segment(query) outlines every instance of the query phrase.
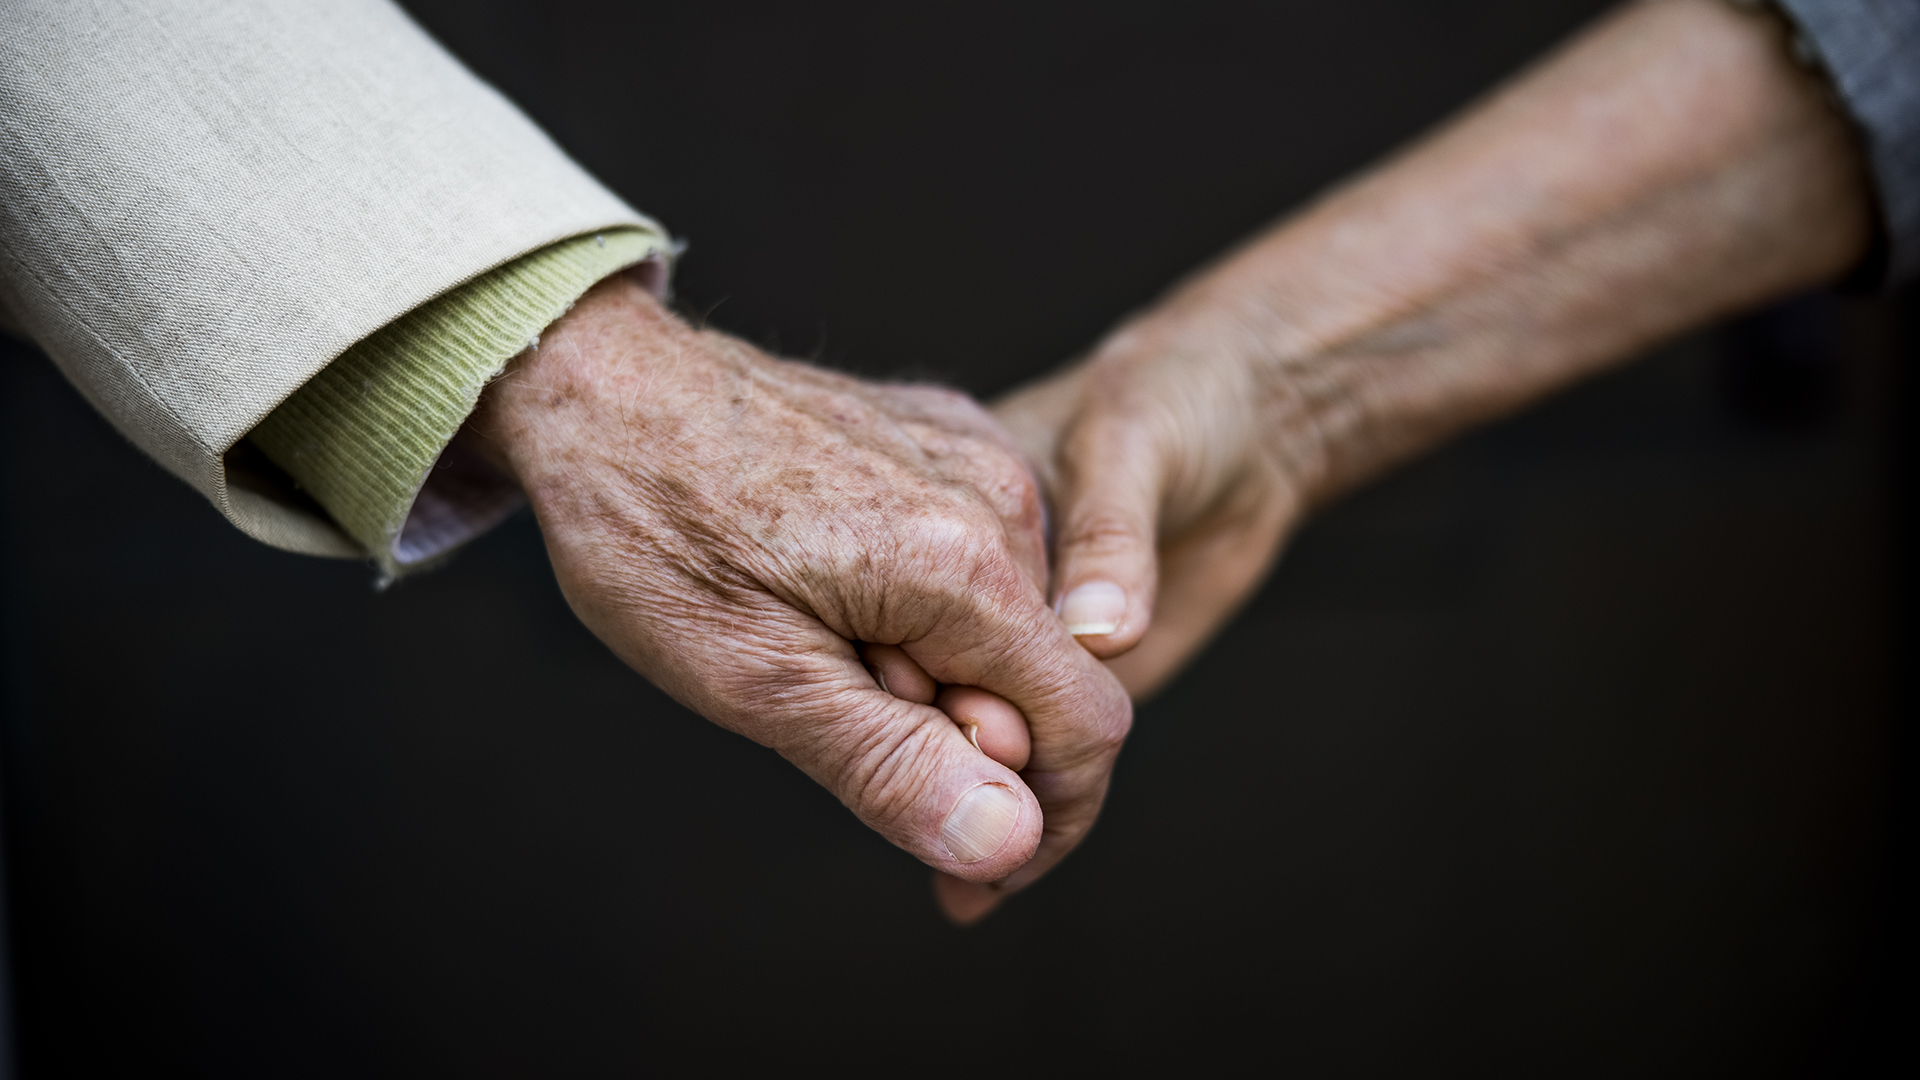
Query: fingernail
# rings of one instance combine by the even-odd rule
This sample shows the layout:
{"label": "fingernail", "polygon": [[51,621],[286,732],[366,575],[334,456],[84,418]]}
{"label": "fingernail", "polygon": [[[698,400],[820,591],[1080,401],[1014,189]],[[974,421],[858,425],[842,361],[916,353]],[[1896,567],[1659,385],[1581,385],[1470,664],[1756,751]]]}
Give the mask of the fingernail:
{"label": "fingernail", "polygon": [[967,793],[946,819],[942,829],[942,838],[950,854],[961,863],[978,862],[996,853],[1005,845],[1020,817],[1021,799],[1004,785],[980,784]]}
{"label": "fingernail", "polygon": [[975,749],[979,751],[980,747],[978,734],[979,730],[979,725],[975,724],[968,724],[963,727],[969,740]]}
{"label": "fingernail", "polygon": [[1106,581],[1096,581],[1079,586],[1066,595],[1060,603],[1059,613],[1069,633],[1074,636],[1095,636],[1113,633],[1119,629],[1126,612],[1126,593],[1118,586]]}

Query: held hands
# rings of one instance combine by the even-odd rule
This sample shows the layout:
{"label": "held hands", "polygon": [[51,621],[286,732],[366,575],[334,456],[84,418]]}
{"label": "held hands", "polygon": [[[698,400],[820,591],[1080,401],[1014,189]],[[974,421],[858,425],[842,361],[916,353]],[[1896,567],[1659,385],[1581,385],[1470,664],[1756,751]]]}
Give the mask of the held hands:
{"label": "held hands", "polygon": [[1245,360],[1247,348],[1226,319],[1190,316],[1185,298],[1177,295],[1168,305],[1121,328],[1086,360],[996,403],[993,411],[1039,469],[1057,521],[1052,590],[1056,610],[1084,647],[1105,660],[1131,694],[1142,698],[1162,686],[1225,622],[1265,577],[1307,496],[1301,478],[1316,457],[1291,395]]}
{"label": "held hands", "polygon": [[[960,922],[975,919],[1065,856],[1093,824],[1131,714],[1126,694],[1155,690],[1220,627],[1262,577],[1304,511],[1469,426],[1513,410],[1701,320],[1839,275],[1867,250],[1873,205],[1855,140],[1816,82],[1790,61],[1777,24],[1707,0],[1625,6],[1551,59],[1379,170],[1344,186],[1187,284],[1070,369],[999,403],[994,418],[955,393],[871,384],[768,357],[729,337],[688,328],[624,278],[597,287],[492,389],[471,423],[533,502],[562,587],[580,618],[627,662],[700,714],[777,750],[839,796],[866,823],[934,867],[941,905]],[[1026,461],[1036,463],[1058,526],[1050,581],[1040,498]]]}
{"label": "held hands", "polygon": [[686,326],[624,276],[594,289],[489,391],[470,427],[524,489],[538,517],[562,589],[578,616],[625,661],[702,716],[778,751],[838,796],[862,821],[942,873],[944,907],[964,922],[1043,873],[1077,844],[1096,818],[1132,709],[1119,681],[1072,638],[1048,604],[1040,496],[1018,451],[986,413],[959,394],[917,387],[879,386],[767,356],[734,339]]}
{"label": "held hands", "polygon": [[[1001,424],[960,394],[920,387],[880,386],[765,355],[737,340],[684,325],[630,279],[614,278],[593,291],[489,390],[471,428],[529,495],[564,592],[578,616],[625,661],[702,716],[778,751],[836,794],[863,822],[936,869],[936,895],[949,917],[971,923],[1061,860],[1093,826],[1132,713],[1126,690],[1143,693],[1162,683],[1231,613],[1270,563],[1298,501],[1272,446],[1262,442],[1260,399],[1208,344],[1150,330],[1124,332],[1087,362],[1000,405]],[[1062,527],[1051,607],[1041,501],[1029,459],[1052,490]],[[1087,592],[1122,598],[1106,609],[1086,603]]]}

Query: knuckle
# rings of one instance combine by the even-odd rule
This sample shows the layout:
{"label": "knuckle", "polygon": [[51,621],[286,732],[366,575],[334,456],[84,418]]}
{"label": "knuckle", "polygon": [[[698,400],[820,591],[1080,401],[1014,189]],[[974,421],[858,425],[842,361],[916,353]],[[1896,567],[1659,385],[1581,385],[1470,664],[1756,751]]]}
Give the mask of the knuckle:
{"label": "knuckle", "polygon": [[935,384],[919,383],[894,385],[891,389],[895,404],[904,412],[943,429],[976,430],[992,423],[990,415],[970,396],[960,391]]}
{"label": "knuckle", "polygon": [[935,503],[922,500],[896,508],[849,546],[849,551],[820,569],[817,592],[833,595],[840,607],[851,613],[853,636],[883,634],[874,640],[906,640],[952,619],[970,620],[1008,605],[1011,589],[1025,580],[1013,555],[1002,522],[975,501],[949,494]]}
{"label": "knuckle", "polygon": [[984,463],[984,474],[980,482],[984,496],[1000,518],[1024,526],[1036,526],[1040,519],[1043,495],[1039,482],[1026,464],[1010,453],[997,453],[988,456]]}
{"label": "knuckle", "polygon": [[1013,563],[1000,522],[990,515],[962,506],[925,516],[915,522],[902,538],[909,561],[916,569],[933,571],[933,577],[951,588],[970,590],[990,581]]}
{"label": "knuckle", "polygon": [[971,416],[986,416],[985,412],[971,396],[956,389],[935,384],[921,384],[914,389],[929,403],[935,407]]}
{"label": "knuckle", "polygon": [[929,508],[906,523],[903,539],[911,545],[913,550],[936,554],[943,558],[972,559],[987,551],[990,540],[984,521],[961,500],[953,500],[941,505]]}

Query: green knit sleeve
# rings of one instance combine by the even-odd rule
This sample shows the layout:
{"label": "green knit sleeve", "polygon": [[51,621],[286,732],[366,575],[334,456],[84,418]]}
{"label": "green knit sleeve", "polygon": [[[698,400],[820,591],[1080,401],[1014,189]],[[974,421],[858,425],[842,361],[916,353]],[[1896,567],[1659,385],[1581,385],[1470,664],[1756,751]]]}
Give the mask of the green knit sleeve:
{"label": "green knit sleeve", "polygon": [[[467,515],[472,527],[449,526],[444,509],[430,513],[421,491],[488,381],[601,278],[645,260],[670,256],[670,241],[645,229],[625,228],[559,242],[495,269],[424,304],[348,349],[273,411],[247,437],[327,510],[344,532],[365,547],[387,577],[398,576],[495,522],[503,513]],[[434,518],[424,530],[409,516]],[[502,505],[497,491],[488,506]]]}

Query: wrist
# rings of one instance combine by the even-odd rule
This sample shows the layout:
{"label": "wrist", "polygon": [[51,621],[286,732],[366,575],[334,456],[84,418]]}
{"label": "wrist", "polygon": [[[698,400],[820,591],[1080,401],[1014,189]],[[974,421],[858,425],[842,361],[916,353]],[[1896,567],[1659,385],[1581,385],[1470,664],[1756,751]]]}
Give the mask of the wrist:
{"label": "wrist", "polygon": [[1114,340],[1207,341],[1204,352],[1236,366],[1263,413],[1262,440],[1298,483],[1305,503],[1319,504],[1470,425],[1500,416],[1705,320],[1837,277],[1858,259],[1871,232],[1868,190],[1853,137],[1814,83],[1789,60],[1776,25],[1714,1],[1625,6],[1561,54],[1395,161],[1341,188],[1175,292],[1163,305]]}
{"label": "wrist", "polygon": [[607,410],[636,404],[651,363],[684,347],[695,333],[624,273],[598,283],[542,334],[536,344],[514,358],[500,377],[490,384],[466,426],[473,447],[517,482],[542,518],[547,517],[559,491],[570,486],[580,472],[596,468],[605,434],[622,427],[622,417]]}

